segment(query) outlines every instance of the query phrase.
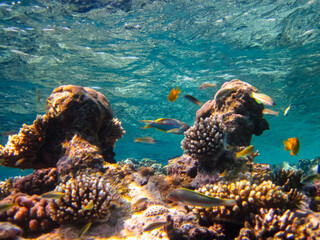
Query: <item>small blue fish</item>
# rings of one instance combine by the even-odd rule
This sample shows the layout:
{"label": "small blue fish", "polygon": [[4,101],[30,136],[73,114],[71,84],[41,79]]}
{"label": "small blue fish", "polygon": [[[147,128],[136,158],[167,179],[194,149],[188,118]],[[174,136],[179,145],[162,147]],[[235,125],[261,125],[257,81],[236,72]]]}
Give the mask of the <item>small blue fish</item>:
{"label": "small blue fish", "polygon": [[140,128],[142,129],[155,128],[163,132],[167,133],[171,133],[181,135],[187,130],[191,127],[189,125],[185,123],[175,119],[165,118],[159,118],[161,119],[153,120],[140,120],[140,121],[145,123],[146,125],[147,126]]}

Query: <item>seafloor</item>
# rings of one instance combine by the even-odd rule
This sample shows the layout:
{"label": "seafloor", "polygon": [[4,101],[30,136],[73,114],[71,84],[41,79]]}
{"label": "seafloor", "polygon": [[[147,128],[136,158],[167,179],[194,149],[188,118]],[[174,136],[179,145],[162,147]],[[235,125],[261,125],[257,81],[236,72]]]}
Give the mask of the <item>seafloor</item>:
{"label": "seafloor", "polygon": [[[258,89],[248,83],[236,79],[225,83],[211,100],[207,102],[198,110],[194,124],[185,133],[181,145],[184,152],[182,156],[169,160],[167,167],[147,159],[140,163],[131,158],[116,164],[113,149],[117,140],[125,133],[120,121],[116,119],[106,97],[90,88],[70,85],[65,85],[54,89],[46,102],[46,114],[38,116],[32,125],[23,125],[18,134],[9,136],[7,144],[0,147],[2,166],[24,169],[34,168],[33,174],[22,177],[11,178],[1,183],[0,239],[7,239],[158,239],[316,239],[320,239],[319,213],[320,209],[320,187],[318,183],[303,183],[303,176],[311,173],[311,168],[318,164],[318,159],[300,161],[297,167],[272,167],[267,164],[258,164],[253,161],[258,152],[240,155],[235,154],[249,146],[253,135],[261,135],[263,131],[269,129],[269,125],[263,114],[265,107],[262,103],[253,98],[253,93],[259,93]],[[171,191],[180,188],[193,189],[208,196],[235,200],[233,204],[204,207],[201,201],[193,196],[191,200],[183,195],[173,201],[167,196]]]}

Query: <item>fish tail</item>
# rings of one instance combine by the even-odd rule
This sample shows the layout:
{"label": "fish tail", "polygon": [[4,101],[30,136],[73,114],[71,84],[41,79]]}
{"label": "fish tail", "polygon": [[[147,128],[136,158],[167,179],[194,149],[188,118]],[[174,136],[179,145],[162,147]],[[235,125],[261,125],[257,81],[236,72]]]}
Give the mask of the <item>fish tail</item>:
{"label": "fish tail", "polygon": [[232,206],[237,204],[236,200],[234,199],[224,199],[223,201],[223,205],[226,206]]}
{"label": "fish tail", "polygon": [[152,127],[150,125],[146,125],[146,126],[139,128],[142,129],[147,129]]}
{"label": "fish tail", "polygon": [[181,93],[181,91],[179,87],[177,86],[176,92],[179,93]]}

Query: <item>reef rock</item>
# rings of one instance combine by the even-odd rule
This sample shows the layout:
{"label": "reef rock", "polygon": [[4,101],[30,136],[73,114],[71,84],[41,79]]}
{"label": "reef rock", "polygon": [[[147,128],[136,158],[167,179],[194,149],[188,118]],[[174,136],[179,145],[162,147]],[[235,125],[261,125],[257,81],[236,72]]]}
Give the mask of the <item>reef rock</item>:
{"label": "reef rock", "polygon": [[[78,168],[85,168],[92,164],[96,167],[102,167],[104,161],[111,162],[115,162],[113,148],[115,143],[124,133],[121,123],[115,119],[108,100],[101,94],[92,89],[71,85],[66,85],[54,89],[52,95],[47,99],[46,108],[46,114],[42,116],[38,116],[32,125],[23,125],[18,134],[9,137],[8,142],[5,147],[0,146],[0,157],[4,166],[14,167],[23,169],[28,168],[33,168],[37,169],[44,168],[56,167],[58,161],[63,162],[68,159],[73,167],[77,165]],[[95,155],[99,154],[103,157],[95,157],[91,163],[85,164],[79,160],[80,155],[76,152],[78,148],[82,149],[87,146],[91,146]]]}

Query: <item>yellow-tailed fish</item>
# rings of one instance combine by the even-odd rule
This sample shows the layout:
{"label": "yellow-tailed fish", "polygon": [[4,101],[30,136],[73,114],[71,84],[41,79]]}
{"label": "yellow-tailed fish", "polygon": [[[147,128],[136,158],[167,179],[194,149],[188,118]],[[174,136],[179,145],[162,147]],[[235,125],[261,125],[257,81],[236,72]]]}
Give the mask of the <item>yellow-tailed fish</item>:
{"label": "yellow-tailed fish", "polygon": [[203,103],[196,98],[191,95],[184,95],[184,99],[185,98],[195,104],[201,106],[202,104]]}
{"label": "yellow-tailed fish", "polygon": [[272,109],[263,109],[262,113],[265,115],[271,115],[278,116],[279,114],[279,112],[271,110]]}
{"label": "yellow-tailed fish", "polygon": [[180,95],[178,94],[182,92],[181,91],[178,86],[177,89],[173,88],[168,96],[168,100],[172,102],[174,102],[178,97]]}
{"label": "yellow-tailed fish", "polygon": [[284,113],[285,118],[288,114],[291,107],[291,103],[285,110]]}
{"label": "yellow-tailed fish", "polygon": [[274,106],[275,104],[275,103],[272,98],[265,94],[261,93],[251,92],[250,96],[255,99],[258,103],[262,103],[262,104],[270,106]]}
{"label": "yellow-tailed fish", "polygon": [[235,199],[225,199],[214,197],[208,196],[204,194],[196,192],[192,190],[183,188],[179,188],[172,191],[168,194],[168,198],[172,201],[177,202],[181,202],[186,205],[192,206],[196,206],[205,208],[209,208],[219,206],[232,206],[236,204],[236,203]]}
{"label": "yellow-tailed fish", "polygon": [[147,225],[143,228],[143,232],[151,231],[155,229],[159,228],[167,224],[167,221],[161,221],[157,222],[154,222]]}
{"label": "yellow-tailed fish", "polygon": [[0,204],[0,212],[3,212],[8,210],[15,206],[18,206],[18,203],[14,202],[16,203],[6,203]]}
{"label": "yellow-tailed fish", "polygon": [[320,180],[320,174],[318,173],[316,174],[312,174],[307,176],[301,180],[302,185],[303,184],[310,183],[314,183],[314,181],[319,180]]}
{"label": "yellow-tailed fish", "polygon": [[237,88],[233,87],[228,87],[230,88],[225,88],[218,90],[214,97],[214,101],[215,101],[230,94],[231,93],[237,90]]}
{"label": "yellow-tailed fish", "polygon": [[50,191],[50,192],[45,193],[40,196],[41,198],[56,199],[60,199],[60,198],[65,196],[65,193],[63,192]]}
{"label": "yellow-tailed fish", "polygon": [[198,89],[200,90],[207,89],[205,88],[217,87],[217,84],[215,83],[210,83],[206,82],[202,84],[201,84]]}
{"label": "yellow-tailed fish", "polygon": [[151,137],[139,137],[141,138],[136,138],[135,137],[134,142],[143,143],[147,143],[152,144],[156,143],[155,139]]}
{"label": "yellow-tailed fish", "polygon": [[254,151],[254,146],[252,145],[250,145],[246,147],[242,150],[238,152],[236,152],[235,158],[245,157],[248,156],[253,155]]}
{"label": "yellow-tailed fish", "polygon": [[285,151],[289,151],[291,150],[290,154],[293,156],[297,155],[298,151],[299,153],[300,145],[299,141],[296,137],[294,138],[288,138],[288,140],[283,140],[284,145],[285,149]]}
{"label": "yellow-tailed fish", "polygon": [[92,224],[92,222],[87,223],[83,228],[82,226],[82,229],[80,231],[79,238],[82,238],[84,234],[88,231]]}
{"label": "yellow-tailed fish", "polygon": [[93,202],[94,201],[90,201],[84,208],[83,206],[83,210],[87,211],[92,210],[94,205]]}
{"label": "yellow-tailed fish", "polygon": [[18,166],[22,164],[25,159],[26,158],[22,158],[18,160],[15,164],[15,166]]}
{"label": "yellow-tailed fish", "polygon": [[[182,135],[185,131],[189,129],[190,127],[189,125],[185,123],[175,119],[165,118],[159,118],[161,119],[153,120],[140,120],[140,121],[145,123],[145,127],[140,128],[142,129],[155,128],[163,132],[167,133],[169,132],[170,133],[170,130],[173,130],[172,132],[171,133],[178,134]],[[180,129],[178,130],[174,130],[172,129]]]}

